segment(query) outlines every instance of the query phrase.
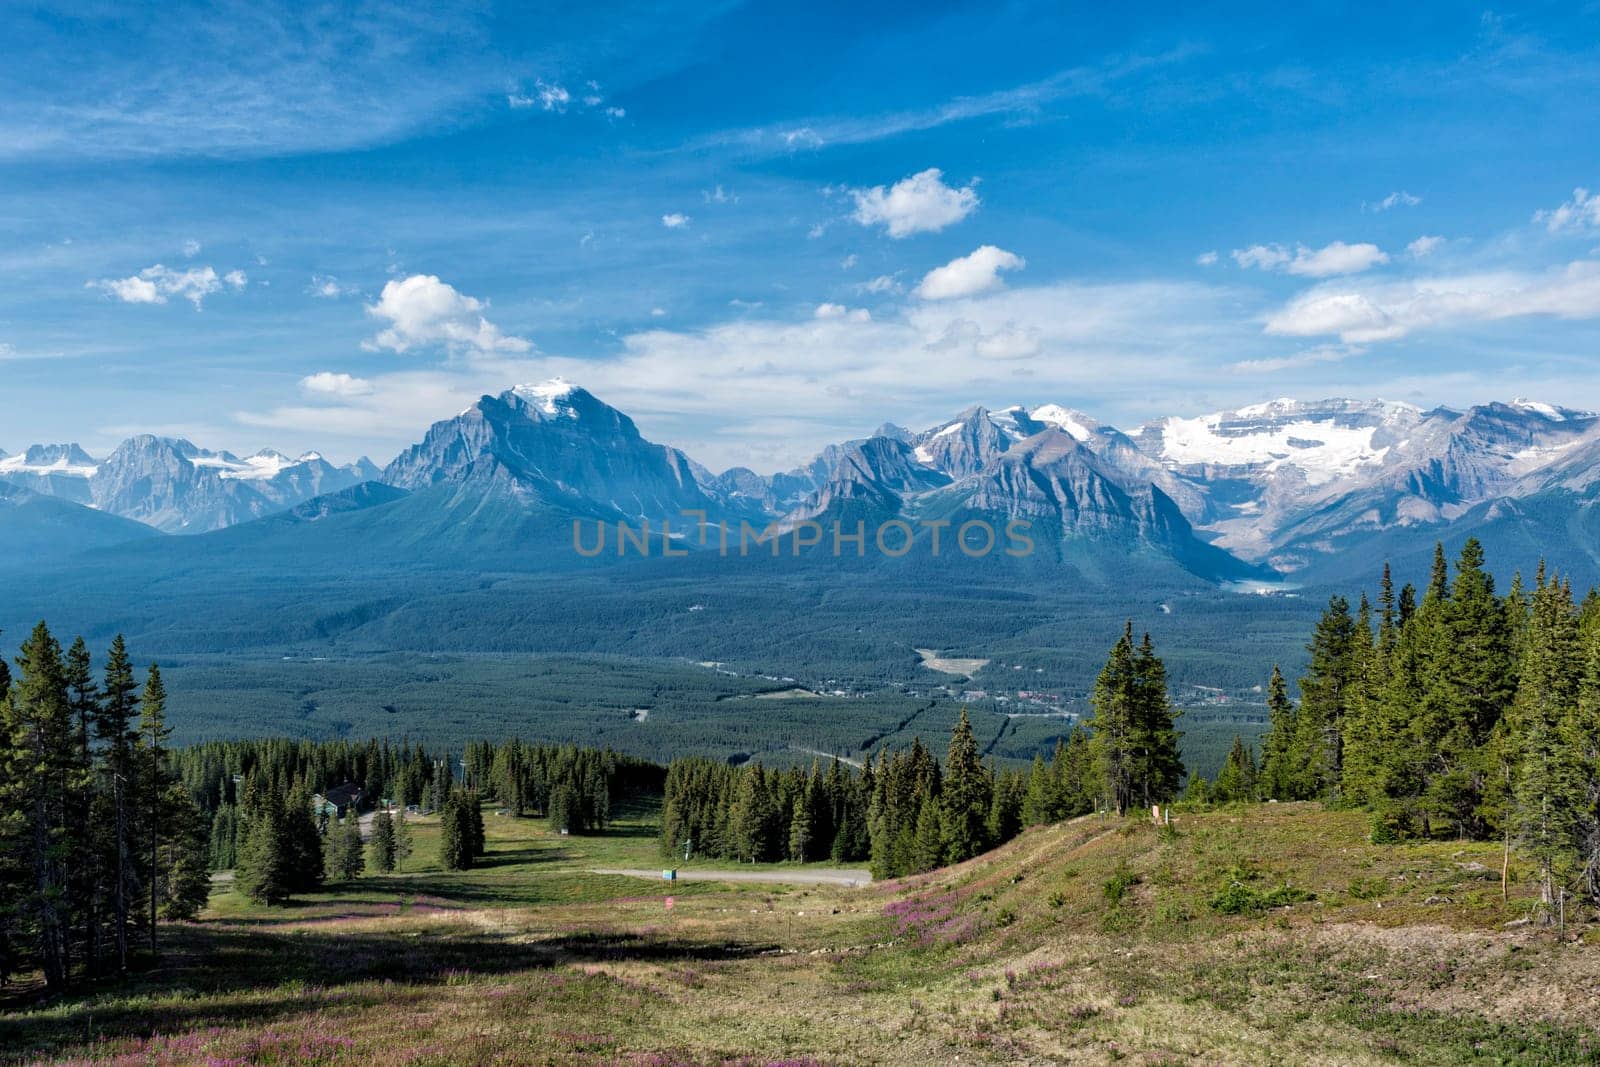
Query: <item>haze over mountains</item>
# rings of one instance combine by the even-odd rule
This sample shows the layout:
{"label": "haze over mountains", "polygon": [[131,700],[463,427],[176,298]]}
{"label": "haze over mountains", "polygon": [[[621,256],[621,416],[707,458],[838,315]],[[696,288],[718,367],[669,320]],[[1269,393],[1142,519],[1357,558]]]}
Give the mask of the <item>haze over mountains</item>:
{"label": "haze over mountains", "polygon": [[803,467],[766,476],[740,467],[715,475],[675,448],[645,440],[629,417],[575,385],[557,380],[508,390],[435,425],[380,471],[367,460],[337,467],[313,452],[293,459],[268,450],[244,458],[168,438],[135,436],[100,460],[72,444],[36,445],[0,461],[0,540],[19,564],[29,552],[70,553],[158,532],[198,535],[273,517],[257,536],[295,539],[309,523],[326,524],[317,539],[397,545],[463,561],[510,553],[537,564],[542,537],[570,532],[572,519],[692,526],[683,512],[789,530],[809,521],[852,529],[899,519],[924,539],[938,522],[1027,520],[1037,548],[1053,559],[1083,551],[1154,554],[1201,578],[1334,577],[1356,562],[1367,568],[1373,551],[1403,556],[1465,532],[1591,561],[1599,556],[1592,506],[1600,479],[1600,416],[1521,399],[1458,411],[1373,400],[1275,401],[1199,417],[1168,417],[1124,432],[1062,405],[967,410],[919,433],[886,424],[867,437],[829,446]]}

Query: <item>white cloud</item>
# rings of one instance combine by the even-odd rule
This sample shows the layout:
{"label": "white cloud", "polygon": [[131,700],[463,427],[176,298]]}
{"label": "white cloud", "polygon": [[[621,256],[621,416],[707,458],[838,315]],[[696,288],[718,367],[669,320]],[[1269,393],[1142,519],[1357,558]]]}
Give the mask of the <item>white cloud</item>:
{"label": "white cloud", "polygon": [[220,278],[211,266],[176,270],[157,263],[128,278],[99,280],[87,283],[87,287],[98,288],[126,303],[145,304],[165,304],[172,295],[189,300],[198,311],[206,297],[222,290],[225,284],[237,290],[245,288],[247,278],[243,271],[233,270]]}
{"label": "white cloud", "polygon": [[1217,252],[1213,250],[1209,250],[1197,256],[1195,261],[1198,265],[1205,266],[1210,266],[1216,264],[1219,260],[1219,256]]}
{"label": "white cloud", "polygon": [[881,275],[855,286],[856,292],[865,294],[899,293],[903,288],[895,277],[890,275]]}
{"label": "white cloud", "polygon": [[883,225],[891,238],[903,238],[920,232],[937,232],[966,218],[980,206],[975,181],[957,189],[946,184],[939,168],[930,168],[895,183],[892,187],[877,186],[867,189],[849,190],[856,206],[852,218],[863,226]]}
{"label": "white cloud", "polygon": [[1444,243],[1445,239],[1440,236],[1424,235],[1410,242],[1406,247],[1407,252],[1414,258],[1423,258],[1429,255]]}
{"label": "white cloud", "polygon": [[667,314],[666,310],[660,307],[653,307],[650,311],[650,316],[658,318],[665,317]]}
{"label": "white cloud", "polygon": [[820,222],[814,224],[808,228],[807,235],[808,239],[818,239],[825,235],[827,228],[827,224]]}
{"label": "white cloud", "polygon": [[185,241],[182,248],[185,258],[191,258],[198,254],[201,250],[201,244],[193,238]]}
{"label": "white cloud", "polygon": [[620,119],[625,118],[627,113],[624,108],[615,106],[605,108],[604,114],[612,119]]}
{"label": "white cloud", "polygon": [[558,84],[548,84],[540,80],[536,85],[535,94],[540,107],[545,111],[564,112],[571,100],[571,96],[568,90]]}
{"label": "white cloud", "polygon": [[686,228],[692,223],[692,217],[684,213],[675,212],[661,215],[661,224],[669,229],[681,229]]}
{"label": "white cloud", "polygon": [[401,354],[419,347],[442,346],[450,351],[470,354],[519,353],[530,351],[533,346],[525,339],[504,333],[482,315],[487,303],[465,295],[435,276],[418,274],[386,283],[376,304],[366,306],[368,314],[389,325],[362,346],[370,350],[387,349]]}
{"label": "white cloud", "polygon": [[1600,261],[1586,260],[1543,273],[1505,272],[1414,279],[1390,284],[1351,288],[1320,286],[1298,297],[1267,319],[1266,333],[1287,336],[1336,335],[1349,344],[1393,339],[1426,329],[1448,329],[1478,323],[1533,316],[1578,320],[1600,318]]}
{"label": "white cloud", "polygon": [[1537,211],[1534,216],[1534,222],[1543,222],[1551,233],[1572,229],[1580,229],[1588,227],[1600,227],[1600,195],[1593,194],[1585,187],[1574,188],[1573,198],[1554,209]]}
{"label": "white cloud", "polygon": [[984,245],[965,257],[961,257],[929,272],[915,290],[915,294],[925,300],[941,300],[972,296],[1002,286],[999,272],[1024,269],[1026,263],[1022,257],[992,245]]}
{"label": "white cloud", "polygon": [[738,203],[738,196],[729,192],[720,183],[710,190],[702,190],[702,199],[707,203],[719,204]]}
{"label": "white cloud", "polygon": [[854,268],[859,263],[859,257],[855,254],[849,254],[840,261],[840,269],[848,271]]}
{"label": "white cloud", "polygon": [[1232,251],[1232,257],[1240,267],[1272,271],[1279,270],[1298,276],[1319,277],[1358,273],[1389,261],[1389,257],[1374,244],[1366,243],[1348,244],[1342,241],[1335,241],[1319,249],[1313,250],[1302,244],[1290,249],[1282,245],[1256,245]]}
{"label": "white cloud", "polygon": [[325,371],[314,374],[301,379],[299,384],[302,391],[306,394],[319,397],[352,398],[371,395],[375,390],[371,381],[346,374]]}
{"label": "white cloud", "polygon": [[1406,191],[1401,190],[1392,192],[1380,200],[1375,202],[1363,204],[1363,208],[1376,214],[1398,207],[1410,207],[1419,205],[1423,199]]}
{"label": "white cloud", "polygon": [[850,309],[841,304],[824,302],[814,309],[813,315],[814,319],[825,320],[835,319],[855,322],[861,322],[870,321],[871,317],[870,312],[866,309]]}
{"label": "white cloud", "polygon": [[313,296],[324,299],[334,299],[353,294],[357,292],[356,287],[343,285],[336,277],[328,275],[313,274],[308,290]]}

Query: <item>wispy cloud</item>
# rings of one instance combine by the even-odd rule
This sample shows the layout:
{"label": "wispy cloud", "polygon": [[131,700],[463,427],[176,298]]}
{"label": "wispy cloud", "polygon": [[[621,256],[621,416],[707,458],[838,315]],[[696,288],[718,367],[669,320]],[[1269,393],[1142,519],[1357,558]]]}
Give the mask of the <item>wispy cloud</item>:
{"label": "wispy cloud", "polygon": [[1413,207],[1422,203],[1422,198],[1402,190],[1389,193],[1381,199],[1373,202],[1364,202],[1362,206],[1364,210],[1374,213],[1382,213],[1398,207]]}
{"label": "wispy cloud", "polygon": [[1389,258],[1378,246],[1368,243],[1348,244],[1342,241],[1335,241],[1319,249],[1312,249],[1300,244],[1291,249],[1281,245],[1256,245],[1233,251],[1232,257],[1240,267],[1282,272],[1307,277],[1326,277],[1336,275],[1358,273],[1388,262]]}
{"label": "wispy cloud", "polygon": [[1274,373],[1324,364],[1338,363],[1362,354],[1365,350],[1359,347],[1348,345],[1323,345],[1289,355],[1237,361],[1228,365],[1227,370],[1231,373],[1243,375],[1254,375]]}
{"label": "wispy cloud", "polygon": [[1600,195],[1593,194],[1586,188],[1580,187],[1573,190],[1573,197],[1556,208],[1536,212],[1533,217],[1535,222],[1543,223],[1549,232],[1556,233],[1566,230],[1575,230],[1600,227]]}
{"label": "wispy cloud", "polygon": [[1105,95],[1115,90],[1121,83],[1150,71],[1182,63],[1200,52],[1199,48],[1184,45],[1161,53],[1113,56],[1101,64],[1070,68],[1040,80],[993,92],[955,97],[935,106],[873,115],[808,119],[776,124],[722,131],[685,146],[697,151],[709,145],[733,146],[758,151],[792,151],[871,142],[956,123],[997,116],[1023,117],[1039,115],[1048,104],[1068,99]]}
{"label": "wispy cloud", "polygon": [[[7,82],[7,105],[0,119],[0,158],[65,157],[253,156],[346,148],[388,141],[458,115],[504,77],[494,60],[460,47],[478,37],[484,25],[480,13],[434,9],[424,18],[400,8],[373,6],[352,17],[338,8],[264,0],[260,3],[164,8],[161,19],[129,19],[111,8],[81,10],[73,33],[70,59],[63,60],[58,31],[48,20],[8,17],[7,67],[27,75]],[[428,62],[406,61],[426,54]]]}
{"label": "wispy cloud", "polygon": [[201,309],[205,298],[226,289],[241,290],[247,285],[247,275],[242,270],[231,270],[219,277],[215,269],[209,266],[179,270],[156,264],[126,278],[103,279],[86,283],[87,287],[99,289],[124,303],[163,305],[172,297],[189,300],[197,311]]}

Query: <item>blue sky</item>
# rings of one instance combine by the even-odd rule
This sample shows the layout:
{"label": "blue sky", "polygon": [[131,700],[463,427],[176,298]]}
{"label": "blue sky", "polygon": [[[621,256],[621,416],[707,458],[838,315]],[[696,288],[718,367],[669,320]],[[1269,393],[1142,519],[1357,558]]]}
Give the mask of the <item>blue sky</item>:
{"label": "blue sky", "polygon": [[917,5],[898,12],[882,6],[612,5],[591,11],[393,6],[120,5],[7,6],[0,50],[0,448],[71,439],[102,453],[132,431],[183,434],[208,447],[388,457],[483,393],[561,373],[634,415],[648,436],[681,446],[709,465],[775,469],[887,419],[921,428],[970,404],[1063,403],[1122,426],[1285,396],[1353,395],[1458,405],[1519,395],[1600,408],[1600,191],[1600,20],[1600,6],[1260,5],[1221,15],[1190,5]]}

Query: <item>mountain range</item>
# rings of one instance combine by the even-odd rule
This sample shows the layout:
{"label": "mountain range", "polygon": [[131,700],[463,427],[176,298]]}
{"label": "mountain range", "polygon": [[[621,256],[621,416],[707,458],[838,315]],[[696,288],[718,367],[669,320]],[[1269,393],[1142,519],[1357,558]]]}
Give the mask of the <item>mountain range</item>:
{"label": "mountain range", "polygon": [[269,449],[244,458],[167,437],[134,436],[100,460],[73,444],[35,445],[12,457],[0,453],[0,544],[13,563],[166,534],[210,534],[250,526],[221,544],[299,541],[357,549],[379,545],[438,564],[493,559],[537,563],[570,542],[571,521],[692,524],[683,514],[791,531],[807,523],[872,526],[897,520],[922,542],[942,523],[1025,521],[1045,559],[1132,553],[1167,560],[1200,579],[1336,579],[1379,554],[1404,557],[1469,534],[1592,569],[1600,555],[1600,526],[1592,516],[1600,478],[1600,415],[1521,399],[1458,410],[1375,400],[1275,401],[1197,417],[1168,416],[1125,432],[1061,404],[968,409],[918,433],[888,423],[866,437],[831,445],[794,470],[763,475],[743,467],[714,474],[677,449],[646,440],[629,417],[578,386],[556,380],[486,396],[454,418],[441,420],[381,470],[365,459],[338,467],[313,451],[292,459]]}

